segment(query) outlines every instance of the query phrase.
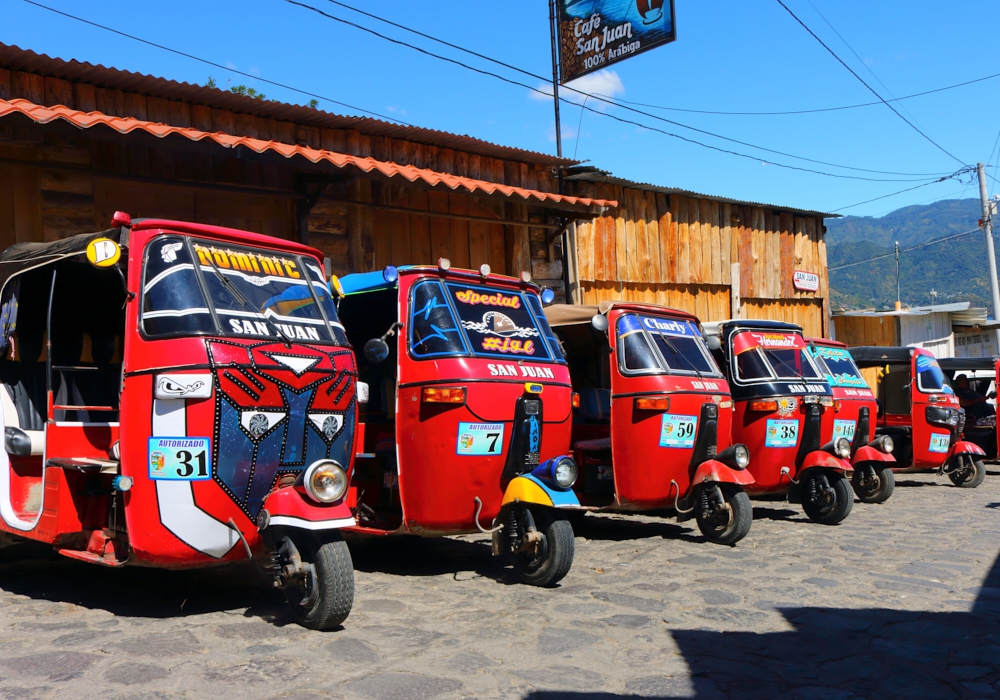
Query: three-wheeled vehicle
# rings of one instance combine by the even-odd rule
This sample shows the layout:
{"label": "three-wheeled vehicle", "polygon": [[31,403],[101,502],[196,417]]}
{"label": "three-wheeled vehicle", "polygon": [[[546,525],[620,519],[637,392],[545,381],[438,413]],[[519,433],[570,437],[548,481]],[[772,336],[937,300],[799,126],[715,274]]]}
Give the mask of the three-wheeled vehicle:
{"label": "three-wheeled vehicle", "polygon": [[371,387],[371,397],[362,414],[363,445],[348,496],[359,523],[355,531],[378,534],[405,533],[434,536],[482,531],[492,533],[494,555],[511,555],[514,569],[524,583],[550,587],[568,574],[574,555],[573,531],[566,510],[580,507],[572,489],[578,466],[569,455],[572,393],[568,368],[544,315],[539,291],[525,272],[520,279],[493,274],[487,264],[477,272],[452,268],[448,259],[440,259],[437,266],[410,266],[345,276],[332,285],[343,293],[338,309],[351,345],[365,348],[359,376]]}
{"label": "three-wheeled vehicle", "polygon": [[[1000,362],[997,358],[963,357],[938,359],[940,367],[952,385],[957,376],[964,375],[970,380],[970,388],[985,397],[1000,389]],[[962,438],[979,446],[985,453],[985,460],[996,460],[1000,453],[995,415],[974,419],[969,411],[966,411],[966,419]]]}
{"label": "three-wheeled vehicle", "polygon": [[0,453],[0,528],[8,543],[24,538],[51,544],[61,555],[111,568],[131,564],[177,569],[250,559],[285,592],[297,621],[308,628],[330,629],[347,618],[353,603],[353,565],[339,529],[355,523],[345,499],[354,454],[356,367],[331,299],[319,251],[287,241],[238,230],[162,220],[135,221],[117,212],[113,229],[52,242],[15,244],[0,254],[0,343],[0,412],[4,427],[4,449]]}
{"label": "three-wheeled vehicle", "polygon": [[868,382],[877,381],[877,398],[879,403],[878,434],[890,437],[895,445],[896,470],[909,472],[932,471],[947,475],[956,486],[975,489],[985,478],[984,450],[974,443],[960,439],[964,431],[965,413],[934,355],[926,349],[905,347],[858,346],[849,349],[858,367],[873,372]]}
{"label": "three-wheeled vehicle", "polygon": [[850,441],[845,437],[833,438],[834,399],[829,385],[820,373],[806,349],[801,327],[792,324],[763,320],[735,320],[703,324],[704,331],[729,383],[734,402],[733,440],[747,445],[750,452],[749,470],[755,481],[745,488],[752,497],[786,496],[791,503],[800,502],[809,518],[821,524],[839,524],[850,514],[854,499],[849,479],[852,473]]}
{"label": "three-wheeled vehicle", "polygon": [[748,534],[752,521],[752,505],[742,486],[754,482],[746,468],[750,457],[745,445],[731,445],[732,400],[729,389],[702,336],[697,318],[686,312],[657,305],[626,302],[606,302],[598,306],[558,304],[545,308],[549,323],[564,345],[574,389],[580,397],[573,424],[573,451],[582,474],[574,487],[583,505],[603,509],[638,511],[673,507],[680,517],[693,511],[702,534],[714,543],[733,544]]}
{"label": "three-wheeled vehicle", "polygon": [[829,339],[807,338],[810,354],[832,390],[834,399],[834,439],[844,437],[851,441],[853,474],[852,483],[857,498],[865,503],[884,503],[893,493],[895,484],[892,468],[896,464],[892,452],[895,445],[889,436],[876,436],[877,403],[874,395],[849,353],[845,344]]}

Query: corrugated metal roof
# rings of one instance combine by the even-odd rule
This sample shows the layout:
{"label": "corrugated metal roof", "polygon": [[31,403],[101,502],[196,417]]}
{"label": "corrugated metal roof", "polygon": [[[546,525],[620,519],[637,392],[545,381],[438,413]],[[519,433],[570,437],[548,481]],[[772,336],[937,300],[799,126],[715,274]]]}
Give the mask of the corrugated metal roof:
{"label": "corrugated metal roof", "polygon": [[574,164],[580,161],[562,159],[546,154],[496,144],[472,137],[419,127],[406,126],[372,118],[339,115],[304,106],[256,99],[224,90],[195,85],[78,61],[55,58],[15,46],[0,43],[0,68],[31,73],[71,81],[90,84],[103,88],[114,89],[280,120],[313,127],[336,129],[354,129],[365,134],[395,138],[499,158],[546,165]]}
{"label": "corrugated metal roof", "polygon": [[566,181],[576,181],[597,182],[668,194],[676,194],[695,198],[708,199],[733,204],[774,209],[804,216],[816,216],[824,218],[838,218],[842,215],[758,202],[741,200],[701,193],[683,189],[666,187],[619,178],[607,171],[603,171],[592,167],[586,166],[567,169]]}
{"label": "corrugated metal roof", "polygon": [[314,163],[326,161],[340,168],[355,167],[365,172],[378,172],[387,177],[401,176],[412,182],[419,180],[432,186],[444,186],[453,190],[461,188],[471,193],[481,192],[538,201],[552,207],[576,211],[587,210],[593,207],[617,207],[617,201],[576,197],[532,190],[442,173],[409,165],[404,165],[303,146],[230,135],[219,132],[211,133],[192,128],[177,127],[124,117],[113,117],[97,112],[87,113],[61,106],[43,107],[22,99],[0,100],[0,118],[14,114],[21,114],[40,124],[45,124],[61,118],[81,129],[104,126],[125,134],[140,130],[161,138],[177,134],[193,141],[211,140],[226,148],[245,147],[257,153],[276,152],[287,158],[300,155]]}
{"label": "corrugated metal roof", "polygon": [[972,321],[981,317],[985,322],[986,316],[986,308],[971,308],[971,302],[956,302],[947,304],[903,308],[899,311],[891,310],[882,311],[870,310],[833,312],[833,316],[868,317],[909,316],[922,315],[928,315],[932,313],[947,313]]}

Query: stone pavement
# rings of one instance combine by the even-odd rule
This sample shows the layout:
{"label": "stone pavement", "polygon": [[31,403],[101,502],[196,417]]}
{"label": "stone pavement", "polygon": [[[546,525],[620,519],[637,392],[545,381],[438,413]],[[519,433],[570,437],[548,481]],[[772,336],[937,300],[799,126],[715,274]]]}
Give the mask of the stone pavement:
{"label": "stone pavement", "polygon": [[962,491],[940,477],[900,475],[895,496],[881,507],[857,503],[845,525],[829,527],[809,523],[797,505],[757,502],[751,535],[734,549],[704,543],[691,523],[634,515],[589,516],[577,526],[575,567],[559,588],[548,590],[517,585],[510,570],[491,558],[485,537],[368,540],[351,543],[357,570],[357,604],[343,631],[307,632],[290,621],[280,597],[246,567],[182,573],[142,569],[111,571],[64,559],[39,548],[15,547],[0,551],[0,699],[65,698],[421,699],[464,697],[555,699],[643,697],[678,698],[1000,698],[1000,474],[994,466],[981,488]]}

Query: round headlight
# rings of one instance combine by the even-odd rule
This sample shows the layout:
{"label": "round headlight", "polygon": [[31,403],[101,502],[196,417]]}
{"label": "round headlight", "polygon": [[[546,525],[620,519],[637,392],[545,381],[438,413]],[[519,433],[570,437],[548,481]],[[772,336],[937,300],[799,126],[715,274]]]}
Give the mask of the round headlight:
{"label": "round headlight", "polygon": [[843,459],[848,459],[851,457],[852,447],[850,441],[846,438],[842,437],[837,439],[835,446],[836,453]]}
{"label": "round headlight", "polygon": [[737,465],[740,469],[745,469],[749,464],[750,458],[749,451],[746,445],[742,444],[738,444],[734,446],[734,458]]}
{"label": "round headlight", "polygon": [[571,488],[576,482],[578,474],[578,466],[572,458],[566,457],[559,460],[555,465],[552,472],[554,481],[560,488],[567,489]]}
{"label": "round headlight", "polygon": [[330,460],[321,460],[312,464],[306,471],[303,478],[303,483],[308,494],[315,500],[321,503],[330,503],[338,500],[343,497],[348,487],[348,481],[345,471],[337,462]]}
{"label": "round headlight", "polygon": [[892,453],[894,449],[894,443],[891,437],[886,434],[875,439],[871,444],[877,449],[885,453]]}

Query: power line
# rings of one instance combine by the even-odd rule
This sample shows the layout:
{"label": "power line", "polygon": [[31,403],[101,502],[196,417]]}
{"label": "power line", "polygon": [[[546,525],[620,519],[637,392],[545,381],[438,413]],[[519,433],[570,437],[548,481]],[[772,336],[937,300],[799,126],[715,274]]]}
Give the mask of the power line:
{"label": "power line", "polygon": [[[972,234],[980,231],[979,227],[957,234],[929,241],[918,245],[903,249],[900,249],[899,253],[909,252],[915,250],[946,241]],[[827,271],[832,272],[890,257],[894,257],[896,253],[893,252],[858,261],[830,268]]]}
{"label": "power line", "polygon": [[384,120],[396,122],[406,126],[414,126],[396,118],[360,108],[331,98],[253,75],[230,67],[150,41],[74,15],[47,6],[31,0],[23,0],[29,4],[89,25],[180,56],[261,82],[288,90],[313,98],[320,99],[357,112],[375,116]]}
{"label": "power line", "polygon": [[[899,173],[858,168],[807,158],[727,137],[619,104],[603,96],[584,92],[568,86],[562,86],[571,92],[657,120],[715,138],[769,153],[826,166],[876,174],[915,176],[915,179],[891,179],[850,177],[773,162],[769,164],[802,171],[849,179],[877,181],[916,182],[929,174]],[[331,14],[298,0],[284,0],[285,2],[314,12],[326,18],[354,28],[394,44],[405,47],[425,55],[511,84],[551,98],[550,93],[538,88],[491,71],[475,67],[453,58],[434,53],[428,50],[378,32],[370,28]],[[409,32],[540,80],[548,80],[541,76],[437,38],[334,0],[327,0],[332,3]],[[641,123],[615,116],[583,105],[583,109],[624,123],[631,124],[721,152],[761,161],[761,158],[713,146]],[[561,102],[571,103],[561,97]]]}
{"label": "power line", "polygon": [[941,151],[962,165],[966,164],[937,143],[900,113],[849,66],[826,44],[781,0],[776,0],[797,22],[847,70],[895,114],[925,139]]}
{"label": "power line", "polygon": [[907,192],[951,179],[956,179],[961,177],[961,175],[969,173],[974,169],[971,165],[947,177],[943,177],[936,180],[898,191],[846,206],[831,210],[831,213],[835,213],[876,201],[892,197]]}

